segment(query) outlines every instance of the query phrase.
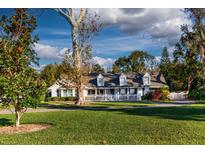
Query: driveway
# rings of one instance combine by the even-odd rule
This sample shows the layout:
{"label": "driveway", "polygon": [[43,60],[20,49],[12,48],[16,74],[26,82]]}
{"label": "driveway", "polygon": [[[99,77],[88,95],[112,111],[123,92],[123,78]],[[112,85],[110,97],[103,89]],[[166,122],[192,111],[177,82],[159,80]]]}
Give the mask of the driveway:
{"label": "driveway", "polygon": [[[66,111],[83,110],[92,110],[96,111],[105,110],[121,110],[143,108],[149,108],[166,107],[170,107],[185,106],[192,103],[188,102],[175,102],[173,103],[156,103],[156,105],[154,106],[141,106],[121,108],[117,107],[97,107],[93,106],[95,107],[90,106],[84,107],[82,106],[81,108],[80,106],[75,108],[59,108],[58,106],[52,105],[47,105],[46,108],[38,107],[40,108],[35,109],[29,108],[27,111],[27,113],[38,112],[47,112],[62,111]],[[0,109],[0,115],[3,114],[12,114],[12,112],[11,111],[6,109],[2,109],[1,111]]]}

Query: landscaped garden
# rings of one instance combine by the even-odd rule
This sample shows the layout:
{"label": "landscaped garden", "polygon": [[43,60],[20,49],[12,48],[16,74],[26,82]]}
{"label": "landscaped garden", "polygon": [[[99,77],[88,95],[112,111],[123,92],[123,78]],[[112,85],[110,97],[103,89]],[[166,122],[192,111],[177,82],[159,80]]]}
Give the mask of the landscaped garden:
{"label": "landscaped garden", "polygon": [[[205,144],[205,135],[204,131],[205,125],[205,105],[201,104],[172,107],[137,108],[121,108],[114,110],[107,110],[103,108],[100,110],[94,110],[97,103],[84,106],[84,110],[74,110],[38,113],[24,113],[27,115],[22,117],[22,124],[30,124],[28,123],[37,124],[41,123],[44,124],[51,124],[52,127],[41,131],[28,133],[10,135],[2,134],[0,136],[0,144]],[[1,115],[0,122],[0,127],[14,124],[13,115],[8,114],[4,115]],[[116,106],[124,105],[127,103],[107,103],[107,107],[115,105]],[[127,107],[131,106],[138,103],[128,103]],[[103,105],[105,107],[106,103],[99,103],[97,106]],[[149,103],[145,103],[145,105],[149,105]]]}

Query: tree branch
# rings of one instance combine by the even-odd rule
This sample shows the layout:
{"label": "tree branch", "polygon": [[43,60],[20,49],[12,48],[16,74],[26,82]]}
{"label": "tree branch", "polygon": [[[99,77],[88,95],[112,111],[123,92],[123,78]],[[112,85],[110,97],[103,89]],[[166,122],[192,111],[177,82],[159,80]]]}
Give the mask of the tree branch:
{"label": "tree branch", "polygon": [[58,8],[55,8],[57,9],[53,9],[55,10],[66,19],[69,23],[69,25],[70,23],[72,27],[73,26],[77,23],[74,21],[73,15],[73,12],[71,8],[66,11],[62,9]]}
{"label": "tree branch", "polygon": [[81,7],[79,16],[77,20],[77,25],[79,25],[81,21],[82,21],[86,14],[86,9],[82,9]]}

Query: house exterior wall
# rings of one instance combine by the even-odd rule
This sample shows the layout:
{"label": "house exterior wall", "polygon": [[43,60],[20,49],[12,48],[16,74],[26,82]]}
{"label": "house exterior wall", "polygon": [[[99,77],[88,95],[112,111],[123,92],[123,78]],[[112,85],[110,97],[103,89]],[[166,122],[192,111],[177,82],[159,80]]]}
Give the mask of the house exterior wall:
{"label": "house exterior wall", "polygon": [[[86,101],[140,101],[142,100],[142,96],[149,92],[150,91],[150,87],[147,87],[147,86],[143,88],[141,87],[116,87],[104,88],[100,87],[92,88],[87,88],[82,92],[84,92],[84,96]],[[65,96],[64,90],[68,90],[68,89],[57,87],[59,86],[52,86],[54,87],[50,88],[51,92],[51,97],[58,97],[57,92],[57,90],[59,90],[61,95],[59,96],[62,97],[69,97],[69,95]],[[69,88],[69,90],[72,90],[72,96],[76,96],[75,89],[73,88]],[[91,94],[89,94],[88,91],[91,90],[94,92]],[[133,93],[132,89],[136,90],[137,91]],[[114,94],[113,92],[114,89]],[[131,92],[132,90],[132,94]]]}
{"label": "house exterior wall", "polygon": [[51,97],[57,97],[57,90],[60,86],[55,83],[55,84],[48,88],[48,90],[50,93]]}
{"label": "house exterior wall", "polygon": [[[107,78],[100,74],[94,79],[97,83],[93,82],[93,78],[91,84],[87,84],[86,87],[83,92],[86,101],[141,101],[142,96],[147,94],[149,92],[160,88],[161,86],[154,84],[153,85],[151,81],[151,77],[148,72],[145,75],[141,76],[142,83],[137,77],[137,80],[133,80],[133,82],[128,82],[129,79],[130,81],[130,76],[127,80],[126,75],[122,74],[118,77],[114,76],[114,80],[118,82],[113,82],[113,80],[107,80]],[[76,92],[75,88],[71,88],[67,89],[61,87],[57,84],[55,82],[55,84],[47,89],[50,91],[51,97],[63,97],[76,96]],[[111,83],[107,84],[106,82],[108,81]],[[68,92],[68,90],[72,90],[71,91]],[[71,94],[70,96],[71,92],[72,91],[72,96]],[[105,81],[106,84],[104,84]]]}

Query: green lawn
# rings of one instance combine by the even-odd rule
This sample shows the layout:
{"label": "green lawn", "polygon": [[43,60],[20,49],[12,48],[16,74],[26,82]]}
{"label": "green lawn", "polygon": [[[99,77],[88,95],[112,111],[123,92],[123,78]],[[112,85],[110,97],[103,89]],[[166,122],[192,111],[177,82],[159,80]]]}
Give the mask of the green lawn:
{"label": "green lawn", "polygon": [[[157,108],[121,109],[109,111],[103,110],[93,111],[90,106],[86,108],[89,110],[79,110],[55,112],[39,113],[26,113],[22,119],[22,123],[48,123],[53,124],[53,127],[43,131],[23,134],[11,135],[0,135],[0,144],[205,144],[205,106],[200,105],[196,106]],[[0,126],[13,124],[13,115],[0,115]]]}
{"label": "green lawn", "polygon": [[154,102],[150,101],[145,101],[147,102],[140,101],[142,102],[89,102],[89,104],[86,104],[81,106],[77,106],[73,104],[67,104],[67,102],[45,102],[41,103],[40,107],[45,107],[45,105],[49,105],[49,109],[51,107],[57,108],[55,107],[62,108],[86,108],[90,107],[95,108],[127,108],[138,107],[155,106]]}

